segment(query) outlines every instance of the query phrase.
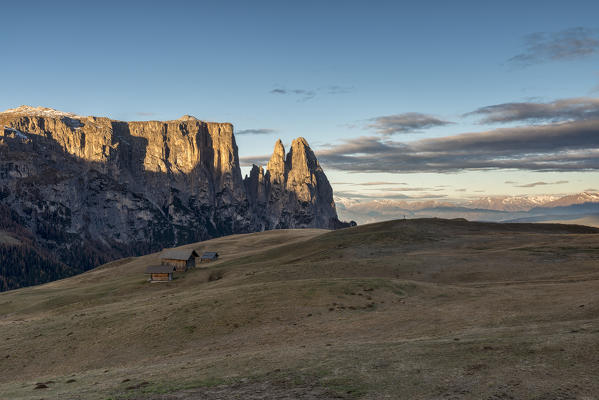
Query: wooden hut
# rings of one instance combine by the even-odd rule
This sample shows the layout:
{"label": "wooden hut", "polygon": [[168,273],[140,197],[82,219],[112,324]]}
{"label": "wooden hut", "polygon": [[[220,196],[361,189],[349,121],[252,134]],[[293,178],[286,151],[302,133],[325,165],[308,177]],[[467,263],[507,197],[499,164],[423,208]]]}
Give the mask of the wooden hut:
{"label": "wooden hut", "polygon": [[218,257],[219,256],[217,252],[204,252],[201,257],[200,259],[200,263],[202,263],[216,261]]}
{"label": "wooden hut", "polygon": [[177,272],[185,272],[189,268],[195,267],[195,261],[198,256],[197,252],[192,249],[172,249],[164,252],[160,255],[161,263],[164,266],[173,266]]}
{"label": "wooden hut", "polygon": [[145,273],[150,275],[149,282],[167,282],[172,280],[173,274],[176,268],[173,266],[160,265],[156,266],[147,266]]}

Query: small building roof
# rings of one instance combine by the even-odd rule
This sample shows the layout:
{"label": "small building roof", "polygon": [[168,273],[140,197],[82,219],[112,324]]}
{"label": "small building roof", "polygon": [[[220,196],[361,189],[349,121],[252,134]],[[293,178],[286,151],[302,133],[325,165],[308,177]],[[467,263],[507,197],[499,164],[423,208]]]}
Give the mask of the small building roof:
{"label": "small building roof", "polygon": [[145,271],[146,274],[163,273],[171,273],[175,271],[175,267],[173,266],[156,265],[154,266],[148,266]]}
{"label": "small building roof", "polygon": [[201,259],[214,259],[218,258],[218,253],[216,252],[204,252],[201,257]]}
{"label": "small building roof", "polygon": [[188,260],[192,257],[199,257],[196,251],[192,249],[171,249],[165,251],[160,255],[160,259],[177,260]]}

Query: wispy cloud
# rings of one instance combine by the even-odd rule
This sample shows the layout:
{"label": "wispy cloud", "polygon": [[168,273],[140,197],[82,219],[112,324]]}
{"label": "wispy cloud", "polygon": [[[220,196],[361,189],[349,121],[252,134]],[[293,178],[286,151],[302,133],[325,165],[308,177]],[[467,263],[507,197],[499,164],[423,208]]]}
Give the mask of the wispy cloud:
{"label": "wispy cloud", "polygon": [[599,120],[586,120],[554,124],[507,128],[408,142],[400,142],[374,136],[361,137],[347,140],[342,143],[317,152],[320,162],[330,167],[341,170],[361,172],[387,172],[396,173],[419,172],[454,172],[464,170],[493,169],[514,169],[547,171],[599,170]]}
{"label": "wispy cloud", "polygon": [[561,180],[563,181],[549,182],[544,182],[542,181],[525,184],[520,185],[516,185],[515,187],[526,188],[530,188],[538,186],[553,185],[557,185],[569,183],[569,181]]}
{"label": "wispy cloud", "polygon": [[379,181],[374,181],[370,182],[363,182],[359,183],[351,182],[336,182],[332,184],[340,185],[361,186],[371,187],[372,186],[394,185],[407,185],[407,183],[401,182]]}
{"label": "wispy cloud", "polygon": [[524,44],[525,48],[523,52],[514,56],[508,60],[509,64],[520,66],[526,66],[553,61],[557,61],[583,58],[599,54],[599,30],[582,27],[576,27],[556,32],[549,33],[545,32],[538,32],[527,35],[524,39]]}
{"label": "wispy cloud", "polygon": [[259,135],[272,134],[277,132],[277,131],[273,129],[263,128],[258,128],[256,129],[247,129],[236,131],[235,134],[240,135]]}
{"label": "wispy cloud", "polygon": [[135,115],[143,117],[148,117],[157,115],[157,113],[153,112],[136,112]]}
{"label": "wispy cloud", "polygon": [[[589,91],[590,94],[597,93],[599,93],[599,82],[596,86],[592,87]],[[599,79],[599,71],[594,73],[597,79]]]}
{"label": "wispy cloud", "polygon": [[431,115],[414,112],[375,117],[371,119],[371,123],[367,125],[367,127],[375,130],[382,135],[391,135],[401,133],[412,133],[419,132],[423,130],[439,126],[443,126],[452,124],[452,122],[443,120]]}
{"label": "wispy cloud", "polygon": [[352,185],[361,186],[372,186],[391,185],[406,185],[406,183],[400,182],[377,181],[376,181],[375,181],[370,182],[355,183]]}
{"label": "wispy cloud", "polygon": [[250,156],[240,157],[240,162],[241,166],[251,166],[255,164],[256,165],[262,166],[267,164],[270,159],[270,155],[260,155],[256,156]]}
{"label": "wispy cloud", "polygon": [[314,89],[289,89],[282,87],[278,87],[269,91],[269,93],[276,95],[287,95],[295,97],[299,101],[307,101],[312,99],[318,95],[326,94],[329,95],[336,95],[350,93],[353,89],[353,87],[347,87],[335,85],[328,86]]}
{"label": "wispy cloud", "polygon": [[317,94],[315,90],[297,89],[287,89],[277,88],[270,91],[271,94],[282,95],[293,95],[297,97],[299,101],[307,101],[315,97]]}
{"label": "wispy cloud", "polygon": [[366,193],[347,192],[343,191],[338,191],[335,193],[337,196],[357,199],[388,199],[392,200],[425,199],[433,199],[446,198],[446,195],[438,194],[431,194],[427,193],[419,195],[406,195],[402,194],[381,192],[364,194]]}
{"label": "wispy cloud", "polygon": [[334,86],[329,86],[323,89],[327,92],[326,93],[331,95],[346,94],[352,92],[354,89],[354,87],[348,87],[333,85]]}
{"label": "wispy cloud", "polygon": [[476,110],[466,114],[463,116],[470,116],[470,115],[483,117],[481,121],[483,123],[534,122],[532,123],[545,122],[572,121],[599,118],[599,98],[591,98],[584,97],[578,98],[562,99],[547,103],[537,102],[521,102],[505,103],[482,107]]}
{"label": "wispy cloud", "polygon": [[394,187],[396,188],[392,188],[368,189],[371,190],[376,190],[392,192],[421,192],[430,191],[437,192],[445,190],[441,188],[417,187],[410,187],[400,188]]}

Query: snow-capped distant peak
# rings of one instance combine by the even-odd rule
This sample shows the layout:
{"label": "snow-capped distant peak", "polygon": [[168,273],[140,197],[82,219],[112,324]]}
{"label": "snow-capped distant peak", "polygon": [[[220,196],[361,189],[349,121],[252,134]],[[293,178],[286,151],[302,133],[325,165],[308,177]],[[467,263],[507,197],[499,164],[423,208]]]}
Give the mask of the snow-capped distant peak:
{"label": "snow-capped distant peak", "polygon": [[575,194],[561,197],[553,201],[543,204],[543,207],[548,207],[567,206],[575,204],[591,203],[595,203],[599,202],[599,193],[586,191],[579,193]]}
{"label": "snow-capped distant peak", "polygon": [[55,118],[60,118],[64,117],[73,118],[81,118],[80,116],[75,114],[61,111],[50,108],[44,107],[33,107],[25,105],[16,108],[10,109],[0,112],[0,114],[13,113],[26,115],[31,116],[35,116]]}
{"label": "snow-capped distant peak", "polygon": [[348,207],[360,203],[360,200],[346,197],[338,196],[334,196],[334,200],[337,206]]}
{"label": "snow-capped distant peak", "polygon": [[488,209],[500,211],[526,211],[534,207],[540,206],[549,202],[554,201],[560,197],[549,195],[530,196],[524,195],[522,196],[495,196],[485,197],[469,201],[465,206],[472,208]]}

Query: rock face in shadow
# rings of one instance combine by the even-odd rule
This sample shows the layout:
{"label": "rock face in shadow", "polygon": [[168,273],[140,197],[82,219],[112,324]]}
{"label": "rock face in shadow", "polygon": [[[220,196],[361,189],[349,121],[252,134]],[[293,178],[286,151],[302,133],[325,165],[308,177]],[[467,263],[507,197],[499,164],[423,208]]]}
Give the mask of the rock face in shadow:
{"label": "rock face in shadow", "polygon": [[231,124],[205,122],[190,116],[171,121],[123,122],[104,118],[79,116],[54,110],[23,106],[0,114],[0,231],[10,232],[57,261],[82,271],[109,260],[234,233],[245,233],[271,229],[305,227],[336,228],[342,226],[337,219],[331,188],[313,153],[303,138],[297,139],[286,158],[283,145],[279,140],[266,170],[255,165],[246,180],[242,179],[237,147]]}

